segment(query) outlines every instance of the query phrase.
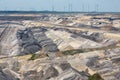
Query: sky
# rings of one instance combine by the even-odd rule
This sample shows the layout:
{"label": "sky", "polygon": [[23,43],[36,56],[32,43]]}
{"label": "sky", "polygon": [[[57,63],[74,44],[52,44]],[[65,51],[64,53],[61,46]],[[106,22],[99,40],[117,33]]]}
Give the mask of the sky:
{"label": "sky", "polygon": [[54,11],[52,10],[57,11],[90,11],[88,12],[92,11],[107,12],[120,12],[120,0],[0,0],[0,10],[11,10],[26,11],[41,11],[45,10]]}

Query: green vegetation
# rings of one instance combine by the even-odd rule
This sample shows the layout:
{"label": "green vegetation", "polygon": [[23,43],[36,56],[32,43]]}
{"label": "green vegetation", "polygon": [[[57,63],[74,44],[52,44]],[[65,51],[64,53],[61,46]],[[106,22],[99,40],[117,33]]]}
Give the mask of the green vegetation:
{"label": "green vegetation", "polygon": [[34,60],[40,58],[44,58],[49,56],[46,54],[32,54],[32,57],[31,55],[30,59],[27,60]]}
{"label": "green vegetation", "polygon": [[120,46],[115,45],[119,43],[120,43],[119,41],[118,43],[117,43],[113,45],[103,46],[105,47],[92,48],[80,49],[71,50],[63,51],[62,54],[65,55],[72,55],[80,53],[88,52],[93,51],[105,50],[112,49],[119,48]]}
{"label": "green vegetation", "polygon": [[36,54],[32,54],[31,58],[28,60],[35,60],[36,56]]}
{"label": "green vegetation", "polygon": [[77,49],[79,50],[69,50],[62,52],[64,55],[73,55],[79,53],[81,53],[86,52],[82,49]]}
{"label": "green vegetation", "polygon": [[105,80],[103,79],[102,78],[98,73],[96,73],[94,74],[88,77],[90,78],[87,80]]}

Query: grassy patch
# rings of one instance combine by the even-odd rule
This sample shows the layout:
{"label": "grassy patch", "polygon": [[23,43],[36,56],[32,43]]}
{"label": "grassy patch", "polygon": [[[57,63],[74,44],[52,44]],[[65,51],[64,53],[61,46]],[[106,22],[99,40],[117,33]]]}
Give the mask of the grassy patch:
{"label": "grassy patch", "polygon": [[105,80],[103,79],[102,78],[98,73],[96,73],[94,74],[88,77],[90,78],[87,80]]}
{"label": "grassy patch", "polygon": [[32,55],[29,60],[35,60],[36,58],[36,54],[32,54]]}
{"label": "grassy patch", "polygon": [[77,49],[79,50],[69,50],[62,52],[64,55],[73,55],[78,53],[82,53],[86,52],[82,49]]}
{"label": "grassy patch", "polygon": [[27,60],[34,60],[40,58],[44,58],[49,56],[46,54],[32,54],[32,56]]}

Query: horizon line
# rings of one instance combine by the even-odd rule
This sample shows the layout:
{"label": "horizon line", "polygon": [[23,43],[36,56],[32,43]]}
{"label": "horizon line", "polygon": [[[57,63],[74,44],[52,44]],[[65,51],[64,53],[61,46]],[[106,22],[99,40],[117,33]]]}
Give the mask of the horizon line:
{"label": "horizon line", "polygon": [[0,10],[0,13],[4,13],[8,12],[13,13],[17,12],[22,13],[31,13],[32,12],[37,13],[41,12],[42,13],[120,13],[119,11],[113,12],[115,11],[109,11],[111,12],[107,11],[88,11],[90,12],[86,11],[58,11],[44,10],[37,11],[33,10]]}

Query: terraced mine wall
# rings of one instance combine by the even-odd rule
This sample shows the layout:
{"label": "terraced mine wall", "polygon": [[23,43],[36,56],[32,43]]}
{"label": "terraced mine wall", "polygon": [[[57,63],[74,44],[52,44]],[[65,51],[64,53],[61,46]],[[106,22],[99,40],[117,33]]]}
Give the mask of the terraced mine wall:
{"label": "terraced mine wall", "polygon": [[0,31],[0,54],[2,55],[11,56],[18,55],[22,55],[32,53],[36,53],[34,52],[41,51],[43,48],[45,52],[45,53],[49,53],[50,51],[50,53],[59,51],[59,49],[58,49],[56,44],[54,44],[52,40],[45,35],[46,30],[47,31],[46,29],[38,28],[28,28],[12,27],[7,27],[5,28],[1,28]]}
{"label": "terraced mine wall", "polygon": [[45,15],[46,16],[42,15],[44,16],[0,16],[0,20],[1,20],[5,21],[3,20],[11,21],[17,21],[30,20],[39,20],[37,19],[42,20],[49,20],[49,17]]}

